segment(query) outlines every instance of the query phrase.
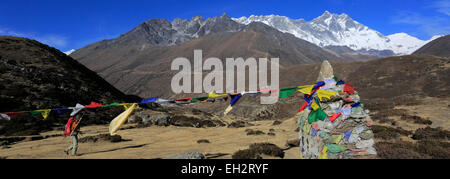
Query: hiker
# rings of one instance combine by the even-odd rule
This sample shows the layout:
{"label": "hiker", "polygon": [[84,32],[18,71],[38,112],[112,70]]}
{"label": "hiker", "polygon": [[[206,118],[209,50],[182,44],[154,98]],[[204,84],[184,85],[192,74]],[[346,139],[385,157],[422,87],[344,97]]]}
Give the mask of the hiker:
{"label": "hiker", "polygon": [[68,135],[70,135],[72,141],[72,145],[70,146],[66,149],[63,151],[67,154],[65,155],[69,155],[69,151],[72,150],[72,155],[74,156],[78,156],[77,152],[78,146],[78,135],[80,132],[80,126],[79,124],[82,118],[82,113],[79,113],[74,116],[75,117],[70,117],[65,127],[65,132],[63,133],[67,136]]}

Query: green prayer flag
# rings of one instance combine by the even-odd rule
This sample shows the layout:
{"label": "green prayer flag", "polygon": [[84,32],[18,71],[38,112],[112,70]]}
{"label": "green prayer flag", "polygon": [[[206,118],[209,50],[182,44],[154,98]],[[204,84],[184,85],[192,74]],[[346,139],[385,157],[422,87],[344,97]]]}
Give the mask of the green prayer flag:
{"label": "green prayer flag", "polygon": [[284,88],[280,89],[280,91],[293,90],[293,89],[296,90],[299,88],[297,87],[290,87],[288,88]]}
{"label": "green prayer flag", "polygon": [[119,105],[121,103],[116,103],[118,102],[107,105],[102,105],[102,108],[106,107],[110,107]]}
{"label": "green prayer flag", "polygon": [[328,116],[325,112],[324,113],[321,107],[320,108],[320,103],[315,98],[316,103],[319,104],[319,108],[316,111],[312,110],[309,115],[308,118],[308,123],[311,124],[320,120],[320,121],[324,121]]}
{"label": "green prayer flag", "polygon": [[335,75],[333,78],[337,83],[339,80]]}
{"label": "green prayer flag", "polygon": [[195,97],[191,99],[191,103],[194,103],[206,100],[210,97],[208,96],[204,97]]}
{"label": "green prayer flag", "polygon": [[328,148],[328,152],[333,153],[338,153],[342,152],[346,150],[345,148],[339,145],[335,144],[326,144],[327,148]]}
{"label": "green prayer flag", "polygon": [[328,133],[321,130],[318,132],[319,137],[320,137],[325,140],[329,139],[331,137]]}
{"label": "green prayer flag", "polygon": [[280,98],[283,99],[289,98],[289,96],[291,96],[297,89],[296,87],[291,89],[280,90]]}

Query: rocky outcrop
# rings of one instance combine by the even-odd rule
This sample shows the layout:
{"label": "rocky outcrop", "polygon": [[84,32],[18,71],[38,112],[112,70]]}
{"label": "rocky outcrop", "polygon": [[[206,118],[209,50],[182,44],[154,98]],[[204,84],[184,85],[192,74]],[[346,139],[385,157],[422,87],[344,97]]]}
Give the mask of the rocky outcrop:
{"label": "rocky outcrop", "polygon": [[133,115],[128,118],[128,122],[133,123],[139,123],[138,127],[148,127],[153,125],[158,126],[170,126],[170,125],[182,127],[193,127],[197,128],[206,127],[213,127],[226,126],[226,124],[221,121],[219,117],[194,109],[185,108],[181,109],[175,108],[167,108],[167,111],[142,110],[138,110]]}

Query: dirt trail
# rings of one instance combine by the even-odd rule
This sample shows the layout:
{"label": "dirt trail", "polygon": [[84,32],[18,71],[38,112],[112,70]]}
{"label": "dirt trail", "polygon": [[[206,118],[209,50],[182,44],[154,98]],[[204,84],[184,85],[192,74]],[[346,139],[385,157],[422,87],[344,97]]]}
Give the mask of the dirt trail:
{"label": "dirt trail", "polygon": [[[34,141],[20,142],[7,148],[0,149],[0,156],[10,159],[20,158],[35,159],[64,159],[68,158],[91,159],[144,159],[163,158],[168,155],[192,151],[198,151],[203,153],[210,157],[217,156],[214,158],[223,159],[231,158],[232,153],[242,149],[247,149],[250,144],[262,142],[269,142],[284,148],[287,141],[298,138],[298,133],[294,131],[297,127],[296,122],[296,118],[292,118],[279,125],[273,126],[273,121],[262,121],[254,122],[255,126],[242,128],[229,128],[225,127],[209,128],[191,128],[170,126],[168,127],[159,127],[155,126],[147,128],[137,128],[124,130],[120,130],[119,133],[125,141],[124,142],[114,143],[102,141],[95,143],[79,143],[79,154],[82,155],[77,157],[67,156],[63,151],[70,143],[70,138],[59,137],[55,137]],[[91,126],[83,127],[82,130],[85,134],[79,138],[107,133],[108,131],[108,125],[102,126]],[[300,156],[299,148],[295,147],[285,151],[285,158],[290,159],[298,159]],[[246,129],[260,130],[267,134],[264,135],[247,135]],[[212,142],[199,144],[196,142],[201,139],[206,139]],[[267,135],[270,129],[274,129],[275,136]],[[42,134],[46,135],[58,133],[62,131],[53,131]]]}

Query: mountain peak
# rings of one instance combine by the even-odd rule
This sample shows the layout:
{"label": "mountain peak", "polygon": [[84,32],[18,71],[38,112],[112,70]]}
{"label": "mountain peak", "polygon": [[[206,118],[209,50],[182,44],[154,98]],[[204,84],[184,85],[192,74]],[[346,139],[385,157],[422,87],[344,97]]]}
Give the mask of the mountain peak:
{"label": "mountain peak", "polygon": [[69,55],[76,51],[75,49],[72,49],[63,53],[67,54],[65,55]]}
{"label": "mountain peak", "polygon": [[191,21],[204,21],[203,17],[201,16],[196,16],[192,18]]}
{"label": "mountain peak", "polygon": [[230,19],[230,17],[225,13],[223,13],[221,17],[221,18],[225,18]]}
{"label": "mountain peak", "polygon": [[291,19],[288,17],[275,15],[263,16],[255,16],[236,18],[232,19],[242,24],[249,24],[252,22],[262,22],[283,32],[290,33],[299,38],[310,42],[322,47],[333,46],[346,46],[356,51],[361,50],[376,50],[380,51],[387,50],[392,50],[395,54],[402,55],[411,53],[425,44],[425,41],[416,38],[405,33],[401,33],[389,36],[385,36],[379,32],[368,27],[354,20],[348,15],[346,13],[338,14],[334,14],[326,10],[322,15],[310,21],[296,20]]}

